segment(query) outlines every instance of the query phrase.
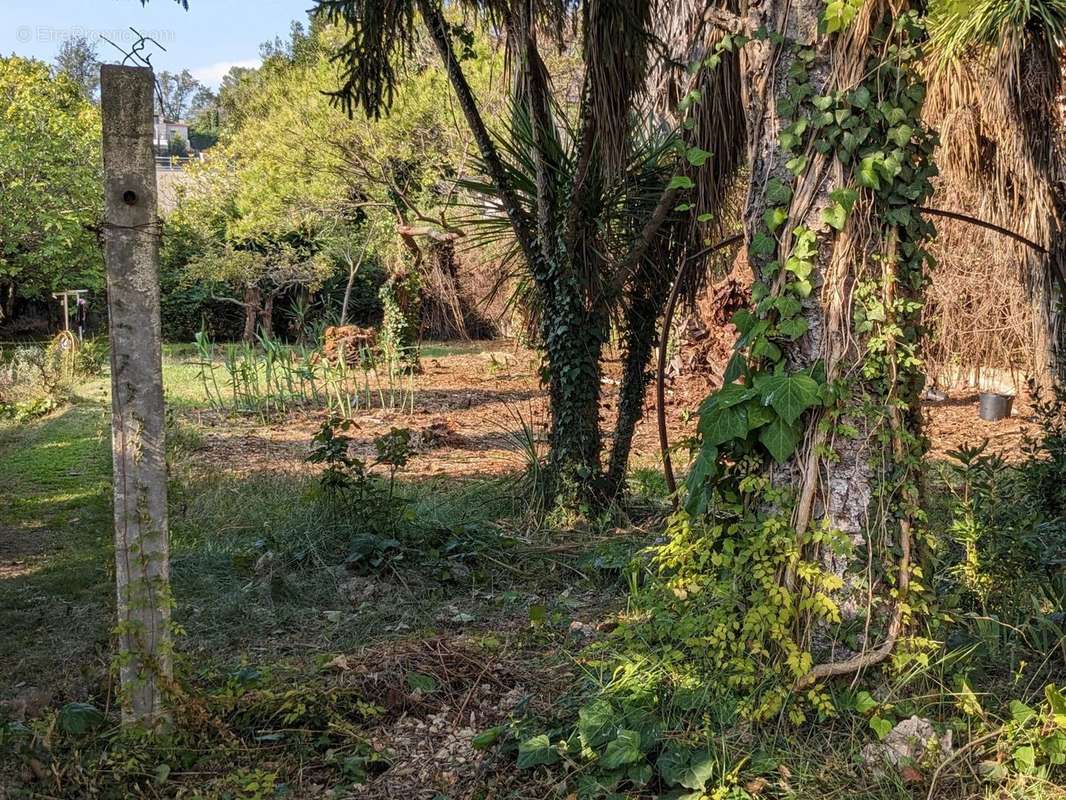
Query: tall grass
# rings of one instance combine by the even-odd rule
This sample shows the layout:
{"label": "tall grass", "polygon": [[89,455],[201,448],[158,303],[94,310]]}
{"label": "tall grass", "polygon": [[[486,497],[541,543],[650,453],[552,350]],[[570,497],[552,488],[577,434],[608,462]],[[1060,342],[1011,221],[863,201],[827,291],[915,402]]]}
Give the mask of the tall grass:
{"label": "tall grass", "polygon": [[215,345],[203,330],[195,336],[198,377],[211,408],[223,414],[254,414],[265,420],[299,409],[323,408],[348,420],[359,412],[376,409],[414,413],[415,387],[413,373],[401,367],[402,359],[384,359],[372,348],[362,346],[354,358],[348,358],[342,348],[337,359],[326,359],[321,348],[302,345],[291,346],[261,335],[252,343]]}

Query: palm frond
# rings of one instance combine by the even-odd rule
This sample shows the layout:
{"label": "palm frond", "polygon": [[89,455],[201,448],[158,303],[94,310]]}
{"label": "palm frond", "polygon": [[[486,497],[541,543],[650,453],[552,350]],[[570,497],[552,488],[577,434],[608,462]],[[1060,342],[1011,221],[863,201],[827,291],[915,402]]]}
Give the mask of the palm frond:
{"label": "palm frond", "polygon": [[351,116],[357,106],[362,108],[368,117],[377,117],[391,106],[398,78],[397,69],[414,50],[418,32],[415,0],[317,0],[313,13],[324,17],[332,24],[345,24],[350,36],[332,58],[342,64],[344,84],[337,90],[328,94]]}
{"label": "palm frond", "polygon": [[1042,37],[1053,50],[1061,49],[1066,42],[1066,0],[966,0],[937,0],[930,5],[928,24],[931,50],[941,63],[958,59],[975,47],[999,47],[1033,36]]}

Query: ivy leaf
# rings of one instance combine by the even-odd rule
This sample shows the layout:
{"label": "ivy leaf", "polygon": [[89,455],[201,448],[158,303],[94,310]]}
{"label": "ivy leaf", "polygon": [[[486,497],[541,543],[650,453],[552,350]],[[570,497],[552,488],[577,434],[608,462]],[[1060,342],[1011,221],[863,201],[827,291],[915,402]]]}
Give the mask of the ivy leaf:
{"label": "ivy leaf", "polygon": [[558,751],[551,745],[549,738],[546,734],[540,734],[520,743],[518,752],[517,765],[518,769],[527,769],[541,765],[548,765],[556,763],[560,758]]}
{"label": "ivy leaf", "polygon": [[833,203],[822,211],[822,220],[837,231],[842,231],[846,223],[847,217],[847,212],[840,203]]}
{"label": "ivy leaf", "polygon": [[786,337],[793,341],[797,340],[805,334],[809,329],[809,324],[804,318],[797,317],[784,320],[778,323],[778,330],[781,335]]}
{"label": "ivy leaf", "polygon": [[900,147],[904,147],[908,144],[912,137],[914,132],[912,126],[906,124],[902,124],[889,131],[888,138]]}
{"label": "ivy leaf", "polygon": [[753,355],[767,359],[768,361],[776,363],[781,359],[782,355],[780,348],[768,339],[762,337],[756,343],[752,349]]}
{"label": "ivy leaf", "polygon": [[753,397],[758,396],[759,392],[753,388],[739,384],[730,382],[722,387],[716,394],[718,406],[725,408],[731,407],[739,404]]}
{"label": "ivy leaf", "polygon": [[671,743],[663,751],[656,763],[659,774],[668,785],[679,786],[699,792],[703,791],[714,772],[716,763],[713,754],[708,750],[688,751]]}
{"label": "ivy leaf", "polygon": [[742,353],[736,351],[730,359],[726,367],[723,378],[727,381],[732,381],[743,375],[748,375],[748,369],[746,361]]}
{"label": "ivy leaf", "polygon": [[641,787],[646,785],[651,779],[653,774],[653,770],[651,765],[647,763],[641,763],[630,766],[626,773],[627,779],[636,787]]}
{"label": "ivy leaf", "polygon": [[748,425],[744,408],[734,406],[724,407],[718,406],[700,418],[698,429],[705,442],[712,445],[719,445],[737,438],[742,438],[747,434]]}
{"label": "ivy leaf", "polygon": [[773,410],[763,405],[760,399],[752,399],[745,404],[745,408],[749,430],[755,430],[768,424],[777,418]]}
{"label": "ivy leaf", "polygon": [[822,96],[816,96],[812,98],[812,104],[820,111],[827,111],[834,103],[834,98],[830,95],[824,95]]}
{"label": "ivy leaf", "polygon": [[793,253],[801,258],[808,258],[812,256],[816,253],[816,235],[813,231],[806,227],[801,225],[796,227],[793,232],[796,240]]}
{"label": "ivy leaf", "polygon": [[692,189],[695,184],[690,177],[682,175],[677,175],[672,177],[667,186],[667,190],[684,189]]}
{"label": "ivy leaf", "polygon": [[1016,769],[1024,773],[1029,773],[1034,769],[1036,761],[1036,755],[1035,748],[1030,745],[1026,745],[1016,748],[1013,752],[1013,759]]}
{"label": "ivy leaf", "polygon": [[437,681],[433,676],[412,671],[409,671],[405,677],[405,681],[413,693],[429,694],[437,689]]}
{"label": "ivy leaf", "polygon": [[702,101],[702,93],[698,89],[694,89],[688,93],[678,104],[679,110],[685,111],[694,104]]}
{"label": "ivy leaf", "polygon": [[843,187],[830,192],[830,199],[843,206],[846,211],[850,213],[854,206],[858,198],[858,191],[852,188]]}
{"label": "ivy leaf", "polygon": [[750,248],[753,255],[760,257],[768,256],[772,254],[776,248],[777,244],[776,240],[765,234],[759,232],[752,240]]}
{"label": "ivy leaf", "polygon": [[686,155],[688,162],[692,165],[697,167],[702,166],[712,155],[711,151],[704,150],[698,147],[692,147],[687,150]]}
{"label": "ivy leaf", "polygon": [[1035,715],[1035,711],[1030,707],[1016,699],[1011,701],[1010,708],[1012,719],[1019,724],[1023,724]]}
{"label": "ivy leaf", "polygon": [[687,498],[685,508],[690,516],[695,517],[702,513],[706,505],[708,495],[705,489],[706,482],[717,473],[718,447],[705,445],[693,463],[686,479]]}
{"label": "ivy leaf", "polygon": [[852,105],[864,110],[869,106],[871,99],[871,93],[865,86],[858,86],[851,94],[849,99]]}
{"label": "ivy leaf", "polygon": [[802,305],[794,298],[785,295],[781,295],[774,299],[774,308],[776,308],[782,320],[792,318],[801,311]]}
{"label": "ivy leaf", "polygon": [[793,425],[789,424],[778,416],[772,423],[762,429],[759,439],[778,463],[784,463],[791,456],[799,442],[799,436]]}
{"label": "ivy leaf", "polygon": [[880,704],[873,698],[869,691],[862,690],[855,696],[854,707],[859,714],[863,714],[875,708]]}
{"label": "ivy leaf", "polygon": [[1051,707],[1055,724],[1062,728],[1066,728],[1066,697],[1052,684],[1045,685],[1045,695]]}
{"label": "ivy leaf", "polygon": [[877,165],[884,157],[882,153],[878,152],[867,156],[862,159],[859,170],[858,179],[863,186],[876,190],[880,190],[880,179],[878,174]]}
{"label": "ivy leaf", "polygon": [[690,203],[682,203],[676,206],[674,209],[675,212],[683,212],[691,210],[694,206]]}
{"label": "ivy leaf", "polygon": [[742,335],[750,330],[757,320],[751,312],[746,309],[739,309],[733,315],[731,319],[732,323]]}
{"label": "ivy leaf", "polygon": [[490,728],[479,733],[472,737],[471,741],[471,745],[474,749],[481,750],[485,750],[494,745],[499,739],[505,729],[503,725]]}
{"label": "ivy leaf", "polygon": [[640,740],[640,734],[636,731],[624,729],[618,732],[617,738],[608,743],[601,762],[605,768],[614,769],[641,759]]}
{"label": "ivy leaf", "polygon": [[785,263],[785,269],[795,275],[798,279],[803,280],[809,276],[813,269],[813,265],[811,261],[793,255],[788,258]]}
{"label": "ivy leaf", "polygon": [[1041,737],[1040,742],[1041,749],[1047,756],[1050,763],[1060,765],[1066,763],[1066,735],[1059,731],[1055,731]]}
{"label": "ivy leaf", "polygon": [[786,168],[795,175],[797,176],[805,170],[807,165],[807,156],[798,156],[786,162]]}
{"label": "ivy leaf", "polygon": [[802,373],[792,375],[764,376],[757,387],[765,404],[773,407],[786,423],[792,424],[809,408],[819,401],[819,385],[810,377]]}
{"label": "ivy leaf", "polygon": [[894,724],[891,721],[877,716],[875,716],[870,719],[869,723],[871,727],[880,740],[883,740],[892,729]]}
{"label": "ivy leaf", "polygon": [[780,179],[774,178],[769,181],[767,185],[766,194],[767,200],[774,205],[784,205],[790,202],[792,195],[792,189],[783,183]]}
{"label": "ivy leaf", "polygon": [[787,213],[785,209],[781,207],[774,207],[769,209],[764,213],[763,220],[771,232],[776,232],[784,223],[787,219]]}

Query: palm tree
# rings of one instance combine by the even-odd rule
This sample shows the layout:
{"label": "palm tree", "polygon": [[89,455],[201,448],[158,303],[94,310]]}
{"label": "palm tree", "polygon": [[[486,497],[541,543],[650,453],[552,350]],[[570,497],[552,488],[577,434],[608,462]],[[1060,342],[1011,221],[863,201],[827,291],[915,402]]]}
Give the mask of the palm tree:
{"label": "palm tree", "polygon": [[[1059,106],[1062,87],[1062,48],[1066,40],[1066,6],[1057,1],[1015,2],[988,0],[964,7],[941,0],[930,7],[930,94],[925,116],[940,132],[938,192],[944,197],[943,204],[976,209],[978,215],[1017,231],[1046,248],[1045,255],[1020,245],[1004,246],[951,223],[942,225],[945,242],[938,250],[940,265],[934,273],[937,302],[938,360],[942,363],[953,357],[984,367],[1012,333],[1013,345],[996,366],[1026,366],[1044,382],[1066,378],[1066,329],[1061,307],[1066,276],[1066,152]],[[989,293],[991,278],[1004,282],[1007,291]],[[1019,318],[1028,322],[1029,329],[1017,330]],[[968,307],[977,310],[979,317],[967,318]],[[959,345],[946,347],[948,337]]]}
{"label": "palm tree", "polygon": [[[801,687],[879,662],[891,652],[907,620],[912,538],[922,444],[918,429],[918,396],[922,382],[918,352],[919,315],[928,257],[923,245],[934,231],[917,209],[931,192],[933,138],[918,119],[925,91],[916,68],[921,34],[916,14],[877,0],[770,0],[739,15],[718,11],[713,18],[742,48],[741,67],[750,178],[743,216],[749,257],[756,279],[751,291],[755,308],[734,318],[741,335],[725,376],[729,384],[703,402],[700,411],[701,450],[691,469],[685,519],[702,520],[721,536],[737,536],[735,547],[746,548],[785,527],[769,575],[738,569],[734,581],[773,606],[772,616],[782,623],[752,637],[749,650],[767,649],[766,667]],[[860,632],[849,647],[837,633],[838,621]]]}
{"label": "palm tree", "polygon": [[[698,143],[716,134],[708,125],[679,132],[664,118],[652,125],[645,105],[647,82],[660,47],[653,11],[694,12],[700,4],[659,6],[651,0],[569,3],[558,0],[473,0],[455,4],[503,31],[514,90],[514,112],[500,131],[490,132],[466,79],[453,37],[459,27],[449,22],[442,0],[319,0],[317,12],[348,25],[349,39],[337,54],[347,78],[335,97],[350,113],[358,106],[371,115],[387,111],[400,69],[424,30],[437,48],[478,149],[484,182],[469,185],[492,197],[505,216],[514,251],[530,281],[546,359],[551,418],[548,491],[568,504],[598,503],[617,494],[623,482],[633,428],[641,410],[655,326],[672,277],[693,236],[692,222],[684,230],[682,196],[693,181],[681,171],[695,171],[711,154]],[[607,473],[602,464],[603,439],[599,424],[602,355],[614,322],[618,323],[626,356],[619,414]],[[555,91],[542,54],[543,45],[562,42],[569,23],[575,23],[584,73],[574,115]],[[672,48],[686,57],[671,67],[687,67],[689,54],[712,45],[714,35],[697,11],[688,40]],[[679,80],[678,102],[688,96],[707,73],[704,69]]]}

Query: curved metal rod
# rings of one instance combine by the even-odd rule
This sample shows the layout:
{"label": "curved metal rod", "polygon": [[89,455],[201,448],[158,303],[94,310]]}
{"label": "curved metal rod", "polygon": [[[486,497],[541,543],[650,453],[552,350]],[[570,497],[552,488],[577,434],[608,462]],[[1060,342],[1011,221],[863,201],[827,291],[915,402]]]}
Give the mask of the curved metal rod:
{"label": "curved metal rod", "polygon": [[1008,237],[1033,249],[1042,254],[1047,254],[1047,249],[1041,245],[1010,229],[962,213],[918,206],[914,209],[923,213],[957,220],[982,227]]}
{"label": "curved metal rod", "polygon": [[665,411],[665,392],[664,379],[667,350],[670,330],[680,291],[682,280],[689,265],[704,256],[709,255],[727,246],[738,243],[743,240],[743,234],[737,234],[700,251],[684,260],[679,270],[666,305],[659,345],[656,388],[657,416],[660,444],[663,460],[664,474],[668,490],[676,509],[677,503],[676,495],[677,487],[670,456]]}
{"label": "curved metal rod", "polygon": [[[701,250],[686,259],[679,269],[665,309],[659,345],[656,391],[658,429],[665,481],[675,509],[677,508],[677,486],[669,450],[669,443],[666,422],[664,381],[668,341],[682,281],[690,263],[742,240],[744,234],[737,234]],[[918,212],[953,219],[987,229],[1008,237],[1033,249],[1042,254],[1047,254],[1046,248],[1016,232],[1006,228],[962,213],[924,207],[914,207]]]}

